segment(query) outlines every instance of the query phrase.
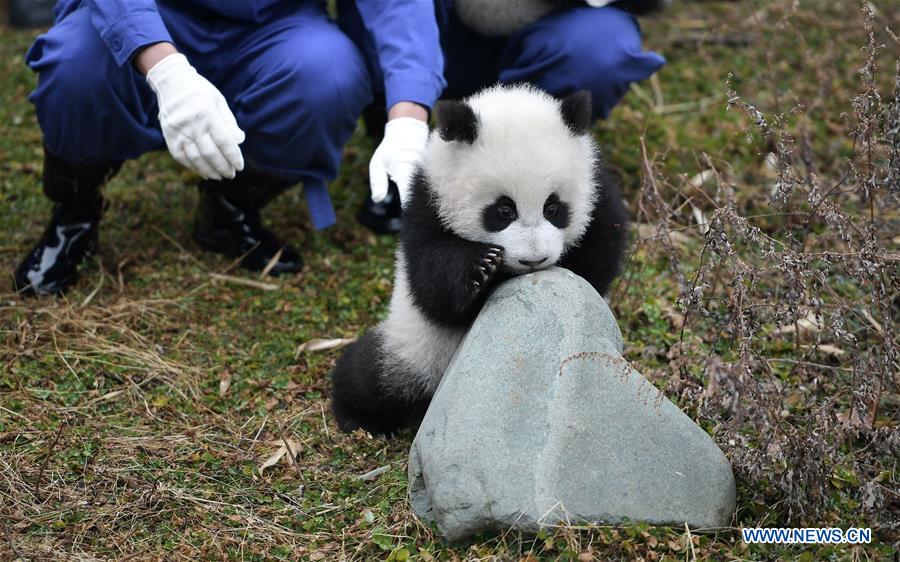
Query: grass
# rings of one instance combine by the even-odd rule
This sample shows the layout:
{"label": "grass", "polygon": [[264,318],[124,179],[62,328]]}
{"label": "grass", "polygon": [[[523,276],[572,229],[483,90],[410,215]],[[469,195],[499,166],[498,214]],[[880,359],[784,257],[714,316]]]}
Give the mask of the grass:
{"label": "grass", "polygon": [[[885,109],[891,100],[898,43],[884,28],[900,29],[900,9],[884,0],[871,20],[877,51],[868,58],[865,20],[856,3],[801,2],[794,10],[777,3],[678,2],[662,17],[643,21],[647,44],[670,60],[654,81],[638,85],[596,133],[610,163],[622,175],[636,224],[632,258],[611,299],[626,340],[626,356],[717,439],[735,465],[739,507],[730,529],[700,530],[633,525],[556,530],[535,536],[503,533],[448,546],[414,518],[406,501],[406,456],[412,433],[391,441],[339,433],[328,412],[327,375],[339,351],[297,352],[310,339],[354,337],[385,314],[392,280],[394,239],[372,235],[355,223],[354,214],[365,194],[370,143],[359,130],[347,149],[333,192],[340,223],[327,231],[312,231],[301,195],[293,190],[267,211],[271,226],[301,247],[308,265],[301,275],[273,280],[273,291],[218,280],[213,273],[255,278],[219,257],[201,253],[189,238],[197,178],[160,152],[128,163],[109,186],[101,252],[66,299],[22,300],[10,292],[0,294],[0,559],[286,559],[491,560],[892,559],[898,546],[898,409],[895,312],[883,306],[899,292],[897,195],[884,188],[868,197],[859,194],[868,172],[887,172],[883,141],[869,159],[852,138],[861,136],[858,92],[877,92]],[[0,269],[9,288],[12,268],[40,233],[51,205],[40,194],[41,135],[27,97],[36,80],[21,61],[33,34],[0,28]],[[885,290],[859,276],[852,231],[846,242],[834,220],[820,217],[805,199],[780,207],[770,197],[783,167],[766,165],[767,155],[791,140],[794,159],[785,164],[806,182],[840,186],[827,199],[871,237]],[[740,542],[740,526],[873,526],[874,543],[860,546],[750,546]],[[731,209],[762,234],[745,236],[722,209]],[[816,294],[825,295],[819,321],[802,323]],[[760,109],[775,130],[766,133],[740,101]],[[858,72],[869,58],[879,63],[870,88]],[[803,295],[792,313],[770,305],[790,302],[797,286]],[[261,472],[258,468],[287,444],[292,451]],[[804,264],[796,272],[785,267],[786,247]],[[732,254],[704,232],[726,236]],[[385,471],[366,481],[358,477],[383,466]],[[777,242],[777,261],[764,249]]]}

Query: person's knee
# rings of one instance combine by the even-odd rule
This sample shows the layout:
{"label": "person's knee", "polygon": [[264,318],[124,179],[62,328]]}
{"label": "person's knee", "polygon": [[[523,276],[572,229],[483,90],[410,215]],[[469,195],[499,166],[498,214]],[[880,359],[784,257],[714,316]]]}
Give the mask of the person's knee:
{"label": "person's knee", "polygon": [[340,32],[334,31],[325,42],[321,38],[317,49],[297,49],[289,62],[283,66],[283,79],[288,88],[297,93],[299,109],[304,115],[313,117],[327,123],[336,122],[356,121],[371,98],[371,88],[367,72],[361,56],[354,44]]}
{"label": "person's knee", "polygon": [[574,84],[575,88],[586,89],[593,93],[595,114],[605,117],[627,91],[631,83],[648,78],[664,64],[665,60],[657,54],[643,50],[641,34],[636,21],[631,15],[615,8],[603,8],[586,11],[590,16],[585,20],[592,20],[591,25],[586,21],[580,21],[573,27],[571,38],[568,44],[570,51],[566,57],[580,83]]}
{"label": "person's knee", "polygon": [[608,8],[578,8],[555,14],[538,23],[532,33],[523,37],[522,43],[527,59],[532,48],[538,56],[546,57],[548,64],[535,66],[541,69],[541,75],[534,77],[534,81],[554,93],[565,93],[575,90],[584,89],[592,92],[595,116],[605,117],[627,91],[631,83],[648,78],[664,64],[665,60],[656,53],[644,51],[640,31],[633,16],[619,9]]}
{"label": "person's knee", "polygon": [[39,115],[49,113],[65,115],[74,112],[82,112],[113,87],[109,78],[111,67],[115,65],[108,48],[102,41],[97,30],[91,23],[85,9],[72,14],[38,38],[27,56],[28,65],[39,74],[39,85],[32,97]]}
{"label": "person's knee", "polygon": [[348,38],[335,29],[323,39],[320,34],[298,35],[297,40],[284,43],[266,53],[264,62],[265,71],[258,76],[251,92],[242,95],[238,108],[238,120],[247,133],[246,148],[249,158],[272,169],[278,168],[285,177],[301,175],[311,169],[325,170],[327,176],[335,173],[343,145],[351,136],[358,120],[372,96],[368,75],[358,50]]}
{"label": "person's knee", "polygon": [[90,20],[89,10],[82,8],[68,15],[45,34],[38,37],[26,57],[27,64],[39,74],[38,85],[29,98],[33,102],[47,148],[58,156],[71,162],[95,162],[124,160],[164,146],[163,139],[155,120],[155,98],[143,79],[129,65],[119,66]]}

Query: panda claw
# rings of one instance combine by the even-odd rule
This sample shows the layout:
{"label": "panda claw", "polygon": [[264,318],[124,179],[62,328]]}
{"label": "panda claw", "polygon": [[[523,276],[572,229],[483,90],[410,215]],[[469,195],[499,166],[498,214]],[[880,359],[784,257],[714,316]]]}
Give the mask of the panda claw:
{"label": "panda claw", "polygon": [[469,302],[473,302],[484,289],[489,281],[493,278],[498,269],[499,265],[502,261],[502,249],[492,247],[487,250],[475,264],[474,271],[468,285],[470,291]]}

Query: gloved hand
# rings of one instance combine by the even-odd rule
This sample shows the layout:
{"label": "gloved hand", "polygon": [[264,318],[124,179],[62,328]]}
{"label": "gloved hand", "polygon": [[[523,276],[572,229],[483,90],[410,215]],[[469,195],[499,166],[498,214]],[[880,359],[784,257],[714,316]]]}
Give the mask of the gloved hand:
{"label": "gloved hand", "polygon": [[147,71],[146,80],[158,97],[160,125],[170,153],[181,164],[196,171],[207,179],[233,178],[237,171],[243,170],[244,162],[239,146],[245,139],[245,134],[239,127],[222,94],[193,68],[182,53],[168,55]]}
{"label": "gloved hand", "polygon": [[414,166],[422,156],[429,132],[427,123],[411,117],[398,117],[387,122],[383,139],[370,160],[369,169],[370,186],[372,199],[376,202],[382,201],[388,193],[388,177],[397,184],[401,203],[405,202],[408,196],[410,179]]}

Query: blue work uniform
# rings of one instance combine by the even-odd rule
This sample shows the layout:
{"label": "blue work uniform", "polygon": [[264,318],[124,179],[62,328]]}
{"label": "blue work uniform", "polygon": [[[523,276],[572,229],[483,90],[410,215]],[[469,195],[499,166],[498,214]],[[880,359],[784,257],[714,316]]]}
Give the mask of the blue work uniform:
{"label": "blue work uniform", "polygon": [[[129,63],[137,49],[163,40],[174,44],[198,71],[221,91],[247,137],[241,148],[248,164],[286,180],[302,181],[314,226],[320,229],[335,222],[325,183],[336,177],[343,148],[365,106],[371,101],[373,89],[365,62],[356,45],[328,17],[324,3],[317,0],[62,0],[56,6],[56,25],[38,38],[25,57],[30,67],[39,73],[38,86],[31,95],[49,152],[75,164],[127,160],[166,146],[159,125],[157,99],[141,74]],[[373,44],[379,67],[385,69],[379,89],[384,88],[389,105],[407,100],[431,107],[445,85],[441,72],[443,64],[433,3],[416,0],[357,0],[356,7],[365,24],[355,41]]]}
{"label": "blue work uniform", "polygon": [[508,37],[484,37],[467,28],[456,15],[449,0],[338,0],[338,25],[328,19],[323,2],[316,0],[61,0],[56,8],[57,24],[36,40],[26,57],[29,66],[40,74],[38,88],[31,94],[48,150],[74,164],[126,160],[166,146],[158,125],[156,96],[129,62],[139,48],[159,41],[171,41],[201,73],[223,93],[247,139],[241,147],[248,164],[286,180],[303,182],[314,225],[319,229],[335,222],[325,183],[337,175],[341,153],[364,107],[378,94],[385,96],[387,108],[400,101],[412,101],[430,108],[439,96],[461,98],[495,82],[529,82],[559,96],[582,88],[592,91],[595,117],[606,117],[633,82],[647,78],[666,62],[659,54],[642,51],[640,31],[633,16],[616,8],[578,7],[551,13]]}

